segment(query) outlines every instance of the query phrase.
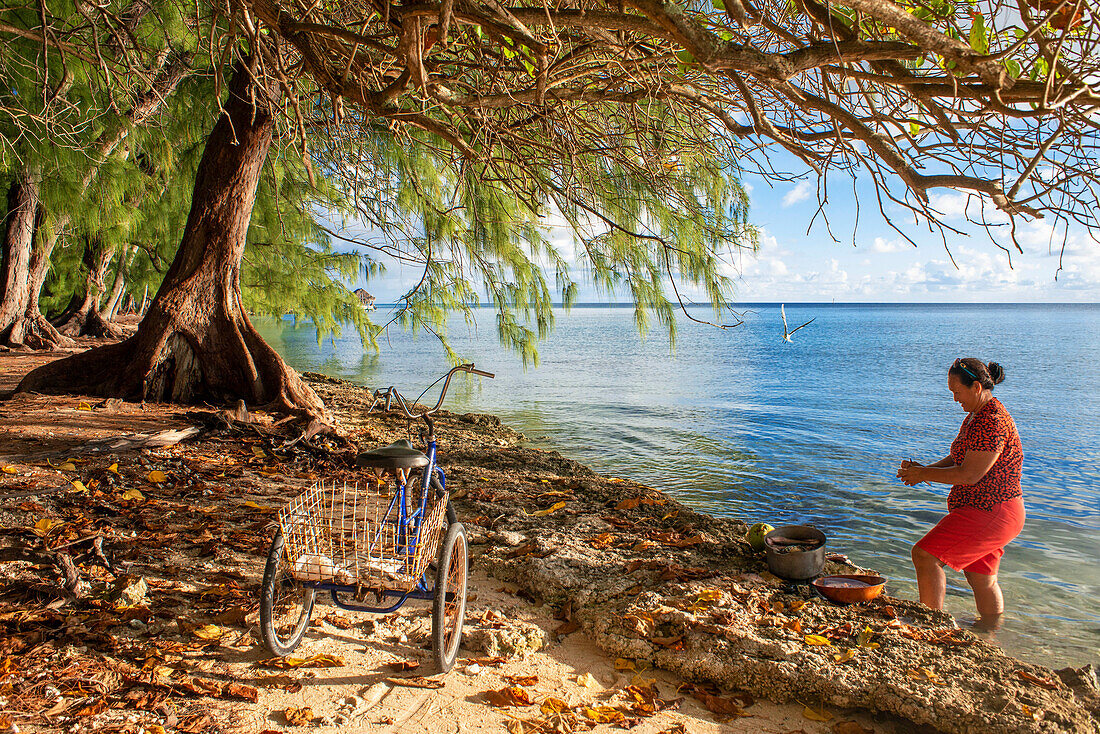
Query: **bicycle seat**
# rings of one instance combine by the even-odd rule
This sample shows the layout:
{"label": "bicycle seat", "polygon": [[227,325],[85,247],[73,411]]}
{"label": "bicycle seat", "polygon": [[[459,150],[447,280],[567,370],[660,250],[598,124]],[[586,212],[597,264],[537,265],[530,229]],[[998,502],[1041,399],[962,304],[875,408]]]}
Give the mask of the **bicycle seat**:
{"label": "bicycle seat", "polygon": [[392,444],[363,452],[358,455],[356,459],[357,466],[364,467],[373,467],[393,470],[421,468],[430,464],[427,456],[414,448],[408,440],[402,439]]}

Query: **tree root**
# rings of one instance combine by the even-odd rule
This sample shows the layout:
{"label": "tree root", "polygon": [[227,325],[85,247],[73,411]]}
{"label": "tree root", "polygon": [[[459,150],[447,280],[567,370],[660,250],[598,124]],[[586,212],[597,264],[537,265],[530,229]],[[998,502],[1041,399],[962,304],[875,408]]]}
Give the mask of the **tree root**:
{"label": "tree root", "polygon": [[24,315],[15,321],[4,339],[0,340],[4,345],[14,348],[24,347],[36,350],[46,350],[72,348],[76,346],[76,342],[61,333],[40,313],[36,309],[34,315]]}
{"label": "tree root", "polygon": [[[21,382],[16,390],[55,394],[83,394],[137,401],[194,403],[204,401],[219,403],[242,399],[248,404],[264,410],[328,420],[323,403],[277,353],[256,334],[246,320],[231,327],[195,326],[187,333],[167,327],[157,331],[155,322],[147,319],[137,335],[121,342],[94,349],[46,364],[32,371]],[[194,344],[209,344],[206,350],[196,351]],[[212,337],[206,332],[215,330],[218,336]],[[225,339],[228,334],[238,338]]]}
{"label": "tree root", "polygon": [[94,308],[90,308],[72,314],[61,323],[57,325],[57,332],[67,337],[88,336],[98,338],[118,338],[122,337],[122,331],[108,321]]}

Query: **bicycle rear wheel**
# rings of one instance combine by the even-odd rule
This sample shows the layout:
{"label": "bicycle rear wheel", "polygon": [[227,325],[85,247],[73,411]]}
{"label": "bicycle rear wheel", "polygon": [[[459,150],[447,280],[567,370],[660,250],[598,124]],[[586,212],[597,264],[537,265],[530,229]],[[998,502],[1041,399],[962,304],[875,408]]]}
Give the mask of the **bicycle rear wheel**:
{"label": "bicycle rear wheel", "polygon": [[461,641],[466,602],[468,567],[468,547],[464,526],[460,523],[453,523],[448,527],[439,551],[436,582],[434,592],[432,615],[432,648],[436,664],[440,672],[449,672],[456,662]]}
{"label": "bicycle rear wheel", "polygon": [[292,577],[284,556],[284,538],[281,529],[276,532],[270,548],[261,589],[260,618],[261,633],[265,644],[275,655],[286,656],[298,647],[308,627],[315,600],[315,589],[303,584]]}

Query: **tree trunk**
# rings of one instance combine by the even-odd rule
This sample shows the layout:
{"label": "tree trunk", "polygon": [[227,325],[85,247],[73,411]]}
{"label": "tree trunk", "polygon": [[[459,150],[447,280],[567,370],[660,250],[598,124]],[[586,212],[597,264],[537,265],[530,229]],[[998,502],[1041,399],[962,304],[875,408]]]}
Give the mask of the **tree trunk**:
{"label": "tree trunk", "polygon": [[39,310],[39,300],[49,267],[53,246],[52,242],[41,244],[32,252],[28,277],[29,289],[29,297],[23,314],[13,326],[8,338],[8,343],[13,346],[23,346],[38,350],[75,347],[76,343],[70,338],[59,333]]}
{"label": "tree trunk", "polygon": [[79,336],[107,337],[116,338],[122,334],[102,318],[99,311],[99,301],[105,289],[104,279],[114,250],[104,245],[98,238],[90,238],[85,243],[84,261],[88,269],[83,297],[74,295],[73,301],[62,317],[54,322],[61,334],[72,337]]}
{"label": "tree trunk", "polygon": [[39,182],[37,172],[24,168],[19,172],[9,188],[3,238],[0,248],[0,339],[7,340],[12,327],[25,311],[30,294],[30,285],[28,280],[35,229],[35,222],[39,201]]}
{"label": "tree trunk", "polygon": [[[39,310],[38,301],[50,264],[50,256],[58,239],[71,219],[71,211],[58,211],[51,234],[35,250],[31,258],[31,271],[28,278],[30,296],[25,306],[15,310],[9,323],[5,313],[0,313],[0,343],[42,349],[75,346],[75,342],[58,331]],[[90,152],[95,162],[86,170],[78,187],[82,196],[97,174],[103,161],[114,153],[135,128],[139,127],[160,110],[166,98],[171,95],[190,71],[190,54],[173,53],[161,59],[151,86],[137,96],[131,109],[124,115],[125,119],[102,134]],[[147,12],[142,4],[134,8],[139,15]]]}
{"label": "tree trunk", "polygon": [[123,293],[130,264],[136,250],[135,246],[131,245],[123,248],[118,264],[110,293],[104,307],[100,309],[99,314],[104,321],[109,322],[116,318]]}
{"label": "tree trunk", "polygon": [[250,75],[238,61],[223,112],[209,137],[196,176],[191,210],[178,252],[137,333],[130,339],[47,364],[27,374],[18,389],[50,393],[73,392],[155,401],[244,400],[249,404],[319,417],[325,414],[321,400],[256,332],[242,308],[239,275],[258,179],[270,145],[274,125],[272,100],[278,93],[277,89],[250,88]]}
{"label": "tree trunk", "polygon": [[0,281],[3,285],[3,296],[0,300],[0,343],[13,347],[27,347],[38,349],[73,346],[74,342],[58,333],[39,311],[38,300],[48,267],[49,251],[40,247],[34,248],[34,240],[42,215],[38,194],[39,185],[36,174],[24,172],[16,180],[9,191],[7,226],[4,233],[2,267],[0,271]]}

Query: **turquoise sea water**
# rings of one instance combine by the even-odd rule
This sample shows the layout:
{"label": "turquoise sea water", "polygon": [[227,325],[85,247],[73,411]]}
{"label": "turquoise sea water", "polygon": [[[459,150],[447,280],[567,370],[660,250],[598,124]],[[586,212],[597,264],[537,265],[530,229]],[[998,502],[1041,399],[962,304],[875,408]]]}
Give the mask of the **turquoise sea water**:
{"label": "turquoise sea water", "polygon": [[[497,374],[496,380],[462,379],[453,384],[445,408],[498,414],[537,445],[551,447],[606,474],[634,477],[706,512],[780,524],[812,523],[828,534],[830,547],[888,575],[890,594],[917,598],[908,549],[945,511],[946,486],[905,487],[894,475],[900,459],[935,460],[944,457],[964,415],[946,388],[946,368],[957,355],[1001,362],[1008,379],[994,390],[1016,420],[1025,451],[1023,484],[1028,517],[1023,533],[1008,549],[1000,571],[1008,612],[995,641],[1015,656],[1055,667],[1100,662],[1100,406],[1100,305],[788,305],[790,324],[817,319],[784,343],[778,303],[746,306],[746,325],[725,331],[680,318],[676,349],[671,353],[663,332],[639,339],[629,308],[581,307],[559,315],[554,334],[540,346],[541,366],[524,370],[518,359],[498,344],[493,311],[481,310],[474,328],[455,318],[449,334],[460,355]],[[293,367],[349,379],[373,388],[393,385],[412,398],[450,366],[434,338],[391,331],[378,354],[362,348],[355,334],[317,345],[313,330],[283,322],[258,325]],[[964,624],[974,618],[972,598],[961,574],[949,573],[948,609]]]}

